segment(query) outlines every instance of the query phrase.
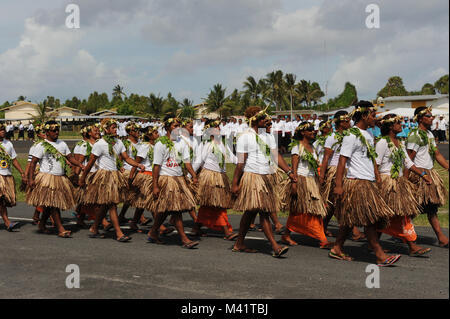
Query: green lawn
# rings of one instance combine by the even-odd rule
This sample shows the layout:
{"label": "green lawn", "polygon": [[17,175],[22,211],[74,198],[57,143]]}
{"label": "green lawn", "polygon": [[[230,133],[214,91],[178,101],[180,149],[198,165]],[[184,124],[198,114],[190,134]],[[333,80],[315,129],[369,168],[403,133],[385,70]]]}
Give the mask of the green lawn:
{"label": "green lawn", "polygon": [[[449,202],[448,198],[446,204],[440,208],[439,213],[439,219],[441,222],[441,226],[448,228],[449,226],[448,207],[449,209]],[[21,202],[25,201],[25,194],[19,190],[21,180],[20,175],[17,170],[13,167],[13,174],[16,181],[17,201]],[[442,168],[437,164],[435,164],[435,168],[443,179],[448,192],[449,188],[449,176],[447,171]],[[414,224],[418,226],[428,226],[429,224],[426,215],[421,215],[414,219]],[[231,182],[233,177],[234,171],[234,164],[227,164],[227,174]],[[23,169],[25,170],[27,158],[20,157],[18,160]],[[280,215],[282,217],[287,217],[289,212],[281,212]],[[241,212],[237,212],[229,209],[229,214],[241,214]],[[287,158],[287,162],[290,163],[290,158]]]}

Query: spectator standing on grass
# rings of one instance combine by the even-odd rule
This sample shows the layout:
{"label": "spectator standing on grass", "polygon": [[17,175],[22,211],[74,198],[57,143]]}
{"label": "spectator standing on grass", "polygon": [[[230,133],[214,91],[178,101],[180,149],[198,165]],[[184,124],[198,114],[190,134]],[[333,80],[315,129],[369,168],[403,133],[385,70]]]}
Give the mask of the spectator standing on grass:
{"label": "spectator standing on grass", "polygon": [[25,139],[24,134],[25,128],[23,124],[21,123],[23,122],[19,122],[19,128],[18,126],[19,131],[18,138],[19,141],[21,137],[22,139],[23,140]]}
{"label": "spectator standing on grass", "polygon": [[30,122],[27,129],[28,140],[29,140],[33,141],[34,139],[35,133],[34,126],[32,122]]}
{"label": "spectator standing on grass", "polygon": [[439,142],[445,142],[446,140],[446,139],[447,122],[443,115],[440,115],[438,125],[438,132]]}

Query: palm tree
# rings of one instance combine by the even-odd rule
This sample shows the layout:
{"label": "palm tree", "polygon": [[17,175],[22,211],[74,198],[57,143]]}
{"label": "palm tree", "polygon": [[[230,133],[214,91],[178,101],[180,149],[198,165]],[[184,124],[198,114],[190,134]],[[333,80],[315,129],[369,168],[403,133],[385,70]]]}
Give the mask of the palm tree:
{"label": "palm tree", "polygon": [[275,104],[275,107],[277,111],[281,109],[282,101],[284,93],[284,88],[283,73],[281,70],[277,70],[267,74],[266,79],[270,87],[272,100],[271,102]]}
{"label": "palm tree", "polygon": [[290,73],[285,75],[285,87],[288,92],[289,92],[290,102],[291,117],[292,117],[293,103],[293,97],[295,93],[296,80],[296,76],[294,74]]}
{"label": "palm tree", "polygon": [[48,108],[47,103],[45,100],[44,102],[38,103],[38,110],[37,108],[38,114],[36,115],[34,115],[30,113],[26,113],[31,116],[33,120],[31,121],[34,123],[38,123],[43,124],[47,122],[52,117],[48,116],[47,109]]}
{"label": "palm tree", "polygon": [[254,103],[258,100],[260,92],[260,88],[258,84],[253,76],[249,76],[245,82],[243,84],[245,90],[244,92],[249,95],[250,99]]}
{"label": "palm tree", "polygon": [[155,94],[151,93],[149,97],[147,108],[148,112],[154,115],[155,116],[161,116],[163,112],[164,100],[160,95],[156,96]]}
{"label": "palm tree", "polygon": [[311,83],[310,81],[302,80],[296,85],[295,92],[297,96],[297,97],[300,101],[300,103],[306,103],[306,107],[310,108],[313,102],[316,104],[324,94],[320,88],[319,84],[316,82]]}
{"label": "palm tree", "polygon": [[227,107],[223,107],[225,106],[226,98],[225,96],[226,88],[222,88],[222,84],[216,84],[210,92],[205,100],[207,107],[208,112],[219,112],[220,117],[222,117],[223,113],[227,113]]}
{"label": "palm tree", "polygon": [[196,113],[195,109],[193,105],[193,101],[186,98],[181,102],[181,107],[182,107],[180,116],[184,118],[195,118],[195,113]]}
{"label": "palm tree", "polygon": [[123,89],[125,89],[119,85],[116,85],[113,89],[113,97],[121,97],[122,95],[126,97],[128,96],[124,93]]}

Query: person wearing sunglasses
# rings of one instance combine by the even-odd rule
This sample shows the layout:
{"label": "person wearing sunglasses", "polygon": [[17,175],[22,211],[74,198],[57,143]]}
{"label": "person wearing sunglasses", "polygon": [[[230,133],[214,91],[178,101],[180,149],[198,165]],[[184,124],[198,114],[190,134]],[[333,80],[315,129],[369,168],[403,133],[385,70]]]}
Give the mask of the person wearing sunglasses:
{"label": "person wearing sunglasses", "polygon": [[[427,214],[428,220],[434,231],[439,242],[439,246],[448,248],[449,244],[449,238],[442,232],[439,220],[437,216],[438,208],[444,205],[448,197],[448,193],[441,178],[438,173],[434,168],[435,159],[443,169],[449,170],[449,165],[438,149],[433,134],[430,130],[432,126],[434,118],[431,108],[424,107],[420,107],[415,110],[415,115],[414,119],[418,124],[418,128],[411,131],[407,139],[407,143],[406,148],[409,156],[414,163],[414,165],[423,170],[422,174],[409,174],[410,181],[416,185],[416,197],[421,205],[423,213]],[[429,175],[432,181],[431,185],[427,185],[421,175]]]}

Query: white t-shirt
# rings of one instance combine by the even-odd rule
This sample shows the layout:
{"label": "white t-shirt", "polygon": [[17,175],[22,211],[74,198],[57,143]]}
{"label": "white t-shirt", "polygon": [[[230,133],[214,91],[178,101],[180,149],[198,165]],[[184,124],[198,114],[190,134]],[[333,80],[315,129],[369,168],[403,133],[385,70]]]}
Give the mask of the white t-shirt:
{"label": "white t-shirt", "polygon": [[[348,158],[347,163],[348,170],[347,173],[347,178],[353,178],[367,180],[371,181],[375,181],[375,175],[373,162],[368,156],[368,151],[366,146],[362,144],[359,138],[352,134],[348,135],[350,136],[345,136],[343,140],[340,155]],[[366,131],[357,127],[355,127],[359,129],[369,145],[374,146],[374,141],[371,135]]]}
{"label": "white t-shirt", "polygon": [[[421,138],[418,133],[418,131],[414,132],[411,132],[407,140],[407,149],[415,151],[416,155],[413,161],[415,166],[421,168],[428,169],[432,169],[434,165],[433,159],[429,153],[429,145],[420,146],[421,142]],[[427,135],[429,142],[436,147],[436,143],[433,134],[429,131],[427,131]]]}
{"label": "white t-shirt", "polygon": [[[126,153],[127,151],[128,156],[134,160],[135,158],[132,153],[132,145],[138,152],[141,145],[141,143],[139,140],[136,144],[130,141],[130,147],[126,148]],[[131,170],[133,167],[131,165],[124,161],[123,166],[125,170],[131,171]]]}
{"label": "white t-shirt", "polygon": [[102,138],[95,143],[92,150],[92,154],[98,157],[97,161],[99,169],[111,171],[117,171],[117,167],[116,154],[120,159],[120,154],[126,151],[125,147],[122,141],[118,139],[115,139],[115,143],[113,147],[113,154],[110,156],[109,151],[108,143]]}
{"label": "white t-shirt", "polygon": [[183,140],[179,139],[174,142],[174,148],[170,151],[168,150],[170,149],[160,142],[157,142],[154,149],[154,165],[161,165],[160,175],[169,176],[182,176],[183,174],[181,165],[182,161],[185,162],[189,162],[189,149],[186,143]]}
{"label": "white t-shirt", "polygon": [[153,164],[148,157],[149,149],[155,147],[149,143],[143,142],[145,143],[141,143],[139,148],[138,150],[137,157],[139,157],[143,159],[144,160],[140,163],[145,166],[145,171],[152,171],[152,166]]}
{"label": "white t-shirt", "polygon": [[440,118],[438,125],[438,130],[446,130],[447,124],[447,123],[446,119],[442,119],[442,121]]}
{"label": "white t-shirt", "polygon": [[[256,132],[251,128],[246,132],[244,133],[238,138],[236,148],[236,153],[243,153],[248,154],[247,160],[244,168],[244,172],[247,172],[264,175],[269,174],[273,174],[273,169],[268,162],[272,163],[271,158],[265,155],[265,146],[261,146],[257,143],[256,136]],[[274,139],[271,139],[269,134],[260,134],[259,136],[263,142],[265,142],[269,147],[272,150],[276,149],[276,144],[274,143]]]}
{"label": "white t-shirt", "polygon": [[[85,157],[83,163],[81,163],[85,166],[87,165],[89,161],[89,157],[85,156],[87,155],[87,143],[91,143],[87,141],[86,141],[81,145],[76,145],[73,152],[75,154],[82,155]],[[90,171],[92,173],[96,172],[98,169],[98,160],[97,160],[92,167]],[[91,147],[93,147],[93,144],[91,144]]]}
{"label": "white t-shirt", "polygon": [[[10,157],[13,161],[17,156],[17,155],[14,148],[12,143],[8,140],[4,139],[4,140],[0,142],[6,152]],[[10,166],[9,165],[5,168],[1,168],[0,166],[0,175],[7,176],[8,176],[12,175],[12,171]]]}
{"label": "white t-shirt", "polygon": [[[376,162],[379,167],[379,173],[386,175],[391,175],[391,169],[393,165],[393,162],[391,158],[392,151],[388,146],[387,140],[383,138],[378,141],[376,145],[376,149],[377,157]],[[402,165],[408,169],[410,168],[415,164],[411,160],[407,154],[405,146],[401,142],[400,145],[406,155]],[[399,171],[399,176],[403,176],[403,167]]]}
{"label": "white t-shirt", "polygon": [[213,149],[213,142],[205,142],[202,148],[201,161],[204,169],[206,169],[217,172],[226,173],[226,163],[230,163],[237,164],[237,158],[228,146],[226,146],[220,141],[216,145],[221,153],[225,157],[224,162],[225,164],[222,170],[219,163],[223,162],[221,157],[220,159],[220,154],[214,154]]}
{"label": "white t-shirt", "polygon": [[439,118],[436,117],[433,121],[432,124],[431,129],[432,131],[437,130],[438,130],[439,124]]}
{"label": "white t-shirt", "polygon": [[329,160],[328,166],[332,166],[336,167],[338,165],[340,154],[338,151],[339,147],[339,145],[336,140],[335,137],[336,134],[333,132],[326,140],[324,146],[324,148],[327,148],[332,150],[333,151],[333,155],[332,156]]}
{"label": "white t-shirt", "polygon": [[[299,162],[297,170],[297,175],[305,176],[306,177],[310,177],[315,176],[315,172],[309,166],[307,161],[302,160],[302,156],[305,151],[303,146],[301,144],[301,154],[300,151],[299,145],[297,145],[292,148],[291,153],[299,156]],[[318,160],[318,157],[316,152],[314,148],[313,149],[313,153],[312,153],[315,159]]]}
{"label": "white t-shirt", "polygon": [[[42,144],[44,142],[40,142],[40,143],[30,150],[30,155],[39,159],[40,168],[40,172],[44,173],[53,174],[51,175],[62,176],[66,174],[61,164],[52,154],[46,153]],[[56,142],[52,142],[47,140],[44,140],[56,148],[62,155],[66,156],[70,154],[71,152],[69,148],[65,142],[61,140],[57,140]]]}

